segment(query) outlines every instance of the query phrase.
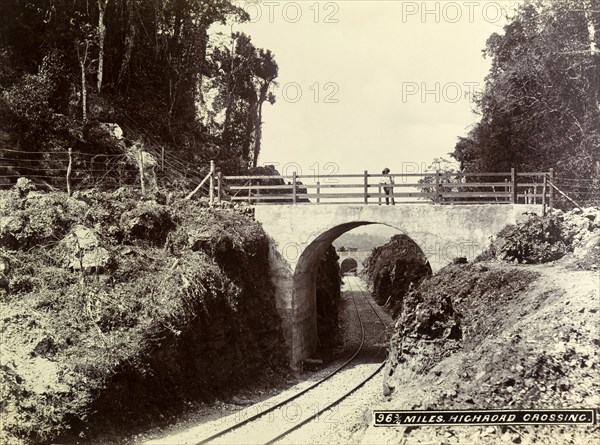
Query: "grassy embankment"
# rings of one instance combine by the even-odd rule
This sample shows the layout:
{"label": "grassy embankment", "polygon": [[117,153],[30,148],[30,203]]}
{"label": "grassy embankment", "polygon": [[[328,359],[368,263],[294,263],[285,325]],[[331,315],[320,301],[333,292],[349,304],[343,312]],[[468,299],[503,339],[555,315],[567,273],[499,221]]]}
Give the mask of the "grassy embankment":
{"label": "grassy embankment", "polygon": [[98,431],[126,429],[131,432],[144,423],[162,421],[197,401],[227,394],[259,378],[267,378],[286,369],[287,354],[274,301],[274,292],[268,272],[268,239],[259,224],[237,210],[207,208],[203,203],[178,200],[167,204],[164,197],[141,199],[139,195],[123,190],[112,193],[82,192],[69,199],[63,193],[38,193],[23,184],[0,196],[0,301],[2,359],[0,366],[2,385],[3,443],[39,443],[59,437],[91,438]]}

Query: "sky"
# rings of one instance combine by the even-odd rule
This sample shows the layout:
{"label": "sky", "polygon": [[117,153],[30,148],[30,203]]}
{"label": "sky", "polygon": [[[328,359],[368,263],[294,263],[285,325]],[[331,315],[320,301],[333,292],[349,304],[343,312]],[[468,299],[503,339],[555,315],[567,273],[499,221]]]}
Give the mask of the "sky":
{"label": "sky", "polygon": [[272,50],[279,67],[278,86],[272,89],[278,99],[274,105],[266,103],[263,110],[263,138],[259,165],[275,164],[281,174],[321,174],[379,172],[386,166],[396,173],[423,171],[435,157],[447,157],[454,147],[458,136],[464,136],[478,119],[471,99],[473,92],[482,89],[491,62],[482,55],[487,38],[494,32],[501,33],[506,20],[518,3],[514,1],[377,1],[355,0],[331,1],[264,1],[234,1],[250,14],[251,21],[231,28],[249,34],[255,46]]}

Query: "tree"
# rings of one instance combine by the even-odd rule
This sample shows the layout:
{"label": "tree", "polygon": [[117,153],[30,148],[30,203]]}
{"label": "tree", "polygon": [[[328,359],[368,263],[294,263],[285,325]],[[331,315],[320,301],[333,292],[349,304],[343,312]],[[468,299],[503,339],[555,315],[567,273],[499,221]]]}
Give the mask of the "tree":
{"label": "tree", "polygon": [[264,103],[269,102],[272,106],[275,102],[275,97],[270,89],[278,75],[278,66],[275,61],[272,53],[268,50],[259,49],[257,55],[254,72],[257,85],[256,88],[258,93],[256,103],[255,136],[253,155],[253,160],[252,167],[256,168],[262,140],[262,108]]}
{"label": "tree", "polygon": [[264,102],[275,103],[275,96],[269,91],[278,74],[278,67],[271,52],[256,48],[252,43],[250,37],[242,33],[233,33],[231,37],[231,47],[223,46],[215,49],[215,56],[220,77],[214,79],[218,91],[215,103],[217,112],[224,115],[221,138],[223,144],[239,156],[241,163],[247,167],[256,168],[262,135],[262,107]]}
{"label": "tree", "polygon": [[[427,168],[427,173],[438,172],[439,174],[439,185],[442,186],[445,192],[454,191],[456,192],[461,191],[457,188],[452,188],[450,184],[460,183],[464,183],[465,179],[461,174],[458,164],[454,161],[440,157],[438,158],[434,158],[433,162]],[[435,181],[435,177],[431,176],[426,176],[417,181],[424,186],[420,187],[422,193],[436,193]],[[436,201],[435,197],[429,198],[429,200]]]}
{"label": "tree", "polygon": [[597,0],[527,0],[504,28],[504,35],[493,34],[488,40],[484,54],[492,58],[492,66],[483,91],[476,102],[481,119],[466,137],[459,138],[453,154],[465,172],[507,171],[512,167],[532,171],[548,171],[552,166],[562,177],[594,180],[600,173],[600,109],[598,105],[600,97],[600,55],[597,49],[600,36],[596,32],[600,23],[600,11]]}
{"label": "tree", "polygon": [[[234,37],[239,45],[231,57],[209,38],[209,30],[214,24],[237,23],[248,19],[248,14],[229,0],[3,0],[0,4],[3,26],[0,30],[0,130],[3,164],[10,168],[11,177],[46,169],[50,165],[44,157],[51,153],[66,154],[68,148],[89,158],[98,155],[119,155],[118,146],[105,143],[99,135],[103,123],[118,123],[129,139],[143,141],[147,150],[177,157],[182,163],[166,166],[164,176],[184,176],[189,165],[194,166],[212,159],[222,163],[224,173],[237,172],[251,167],[260,149],[260,123],[262,102],[275,100],[268,93],[268,87],[277,75],[277,66],[270,51],[256,49],[247,36],[239,35]],[[207,83],[219,91],[230,93],[225,101],[229,121],[216,132],[199,118],[207,107],[203,95]],[[228,71],[221,63],[228,57],[234,69]],[[67,167],[53,160],[53,169],[58,172]],[[21,151],[40,153],[20,160]],[[105,177],[105,171],[98,171],[98,177]],[[9,149],[15,156],[5,156]]]}

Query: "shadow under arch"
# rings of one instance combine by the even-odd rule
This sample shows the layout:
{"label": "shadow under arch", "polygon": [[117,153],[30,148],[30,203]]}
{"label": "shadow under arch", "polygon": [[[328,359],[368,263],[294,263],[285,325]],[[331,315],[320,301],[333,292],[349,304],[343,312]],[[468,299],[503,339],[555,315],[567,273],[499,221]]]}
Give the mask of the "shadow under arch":
{"label": "shadow under arch", "polygon": [[316,237],[311,243],[306,246],[297,261],[293,276],[292,304],[294,317],[293,340],[293,354],[295,365],[298,365],[301,360],[308,357],[317,350],[317,315],[316,292],[316,282],[319,260],[331,243],[344,233],[361,226],[377,224],[388,226],[407,236],[423,251],[417,242],[407,233],[399,228],[384,223],[369,221],[356,221],[341,224],[327,230]]}

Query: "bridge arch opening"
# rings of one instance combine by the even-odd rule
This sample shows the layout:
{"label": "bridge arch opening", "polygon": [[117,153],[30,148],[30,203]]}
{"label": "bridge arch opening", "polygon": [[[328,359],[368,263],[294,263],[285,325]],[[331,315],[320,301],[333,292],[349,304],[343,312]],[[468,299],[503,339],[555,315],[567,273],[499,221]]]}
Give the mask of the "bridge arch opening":
{"label": "bridge arch opening", "polygon": [[[295,324],[293,332],[293,356],[300,359],[309,357],[318,350],[317,305],[316,286],[319,260],[336,238],[349,231],[362,226],[378,224],[395,229],[399,234],[403,234],[410,238],[422,252],[417,242],[406,233],[398,228],[388,224],[371,221],[355,221],[337,225],[324,231],[305,247],[299,257],[294,270],[293,279],[292,300]],[[353,260],[356,266],[356,260],[349,258]]]}

